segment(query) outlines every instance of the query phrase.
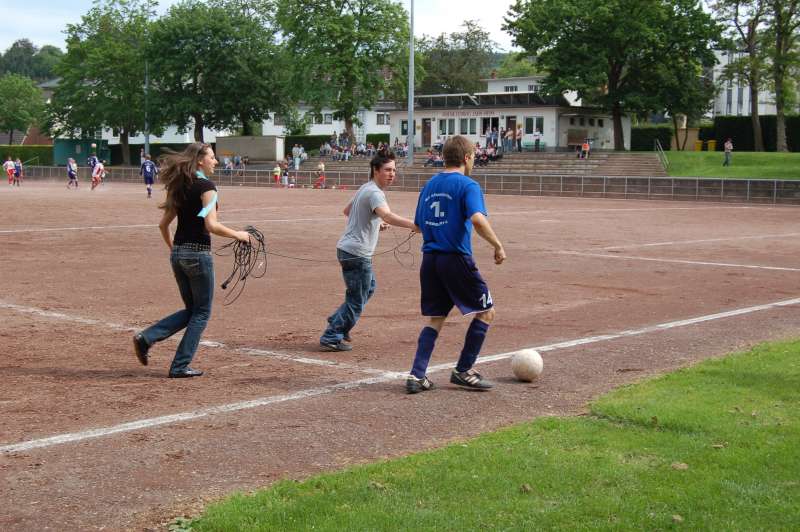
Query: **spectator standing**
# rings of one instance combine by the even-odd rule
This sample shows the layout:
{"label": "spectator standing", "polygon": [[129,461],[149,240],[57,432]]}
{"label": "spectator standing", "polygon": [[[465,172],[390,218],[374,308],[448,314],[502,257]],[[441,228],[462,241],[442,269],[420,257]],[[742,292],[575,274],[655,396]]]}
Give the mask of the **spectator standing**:
{"label": "spectator standing", "polygon": [[731,162],[733,146],[732,140],[731,138],[727,138],[724,144],[724,159],[723,166],[730,166]]}
{"label": "spectator standing", "polygon": [[517,151],[520,152],[522,151],[522,145],[523,135],[524,133],[522,128],[523,128],[522,124],[518,124],[517,126],[516,133],[515,138],[516,136],[516,141]]}

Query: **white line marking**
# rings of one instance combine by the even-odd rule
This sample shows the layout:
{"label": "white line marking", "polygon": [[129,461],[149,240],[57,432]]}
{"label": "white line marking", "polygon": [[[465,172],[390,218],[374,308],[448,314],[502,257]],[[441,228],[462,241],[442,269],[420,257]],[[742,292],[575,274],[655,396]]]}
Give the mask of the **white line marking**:
{"label": "white line marking", "polygon": [[[387,370],[360,367],[356,365],[327,360],[310,358],[302,355],[252,348],[235,348],[214,340],[201,340],[200,345],[210,348],[230,350],[236,353],[252,356],[266,357],[309,365],[332,367],[345,370],[351,370],[369,374],[385,374]],[[31,307],[23,306],[5,302],[0,299],[0,309],[7,309],[22,313],[30,314],[52,319],[106,328],[118,331],[131,332],[136,332],[140,329],[125,325],[108,322]],[[176,342],[180,341],[181,335],[175,335],[167,340]]]}
{"label": "white line marking", "polygon": [[627,249],[666,246],[685,244],[704,243],[741,240],[756,239],[783,238],[800,236],[800,233],[785,233],[781,234],[773,234],[727,237],[708,239],[689,240],[679,241],[670,241],[653,243],[639,244],[634,244],[604,247],[600,249],[606,250]]}
{"label": "white line marking", "polygon": [[[65,227],[43,228],[8,229],[0,230],[0,234],[36,233],[49,232],[96,230],[118,230],[133,229],[154,228],[158,227],[157,224],[134,224],[130,225],[89,226],[75,226]],[[288,218],[281,219],[241,220],[223,220],[228,224],[278,223],[319,222],[342,220],[345,221],[342,215],[337,217],[307,218],[288,219]]]}
{"label": "white line marking", "polygon": [[614,259],[633,260],[657,262],[681,264],[723,267],[770,270],[777,271],[787,271],[800,272],[800,268],[755,265],[731,263],[726,263],[672,259],[643,257],[622,255],[591,253],[566,251],[562,251],[558,254],[601,258],[606,259]]}
{"label": "white line marking", "polygon": [[[59,435],[0,446],[0,453],[24,452],[29,450],[106,436],[114,434],[191,420],[211,415],[232,412],[303,399],[374,384],[378,384],[405,378],[408,373],[387,371],[377,376],[315,388],[303,390],[290,394],[266,397],[187,412],[128,422],[113,426]],[[535,347],[538,351],[550,351],[655,332],[738,316],[760,311],[800,304],[800,298],[781,301],[676,321],[604,335],[600,335]],[[479,357],[478,363],[493,362],[509,358],[519,351]],[[429,367],[429,373],[453,368],[453,362]]]}
{"label": "white line marking", "polygon": [[704,212],[711,210],[735,209],[738,210],[756,208],[748,206],[717,206],[715,207],[701,206],[695,207],[673,207],[631,208],[615,208],[581,209],[570,209],[566,210],[556,209],[543,209],[512,211],[493,211],[489,213],[492,216],[532,214],[544,215],[549,213],[560,214],[587,213],[597,213],[608,212],[612,213],[637,212],[670,211],[697,211],[701,210]]}

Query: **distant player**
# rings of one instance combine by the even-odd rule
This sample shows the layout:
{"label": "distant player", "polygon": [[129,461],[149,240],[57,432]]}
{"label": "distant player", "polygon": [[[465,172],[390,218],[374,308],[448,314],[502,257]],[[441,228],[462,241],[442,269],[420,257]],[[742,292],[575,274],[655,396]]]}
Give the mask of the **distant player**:
{"label": "distant player", "polygon": [[78,181],[77,177],[78,167],[76,162],[73,158],[69,158],[67,164],[67,172],[69,180],[66,188],[71,188],[73,184],[76,189],[78,188]]}
{"label": "distant player", "polygon": [[431,389],[433,385],[425,375],[438,335],[452,307],[457,306],[462,315],[473,317],[468,329],[459,359],[450,376],[450,383],[478,390],[485,390],[493,387],[473,368],[495,313],[491,295],[472,258],[471,239],[472,228],[494,248],[495,264],[500,264],[507,258],[504,249],[489,223],[482,191],[478,183],[468,177],[474,165],[474,146],[467,138],[457,135],[447,140],[443,148],[445,170],[432,177],[420,193],[415,218],[416,225],[420,227],[423,238],[423,257],[420,272],[422,314],[430,320],[421,331],[411,373],[406,382],[407,393],[417,393]]}
{"label": "distant player", "polygon": [[105,165],[105,161],[98,161],[93,168],[92,175],[91,190],[94,190],[97,186],[101,184],[104,178],[106,173],[104,163]]}
{"label": "distant player", "polygon": [[15,166],[11,156],[8,156],[7,160],[3,165],[8,178],[8,184],[11,185],[13,184],[14,176],[14,172]]}
{"label": "distant player", "polygon": [[13,182],[16,186],[20,186],[23,176],[23,168],[21,160],[17,158],[14,163],[14,177]]}
{"label": "distant player", "polygon": [[151,159],[151,154],[145,154],[144,159],[139,172],[144,179],[146,186],[148,199],[152,197],[152,186],[158,173],[158,169],[155,163]]}

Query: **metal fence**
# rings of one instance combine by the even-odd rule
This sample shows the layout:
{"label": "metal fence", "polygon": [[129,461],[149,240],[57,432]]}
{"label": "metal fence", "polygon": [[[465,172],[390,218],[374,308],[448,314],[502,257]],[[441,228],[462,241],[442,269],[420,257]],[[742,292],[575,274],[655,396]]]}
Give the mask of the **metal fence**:
{"label": "metal fence", "polygon": [[[800,204],[800,180],[777,180],[646,177],[487,174],[473,176],[488,194],[612,198],[684,200],[781,204]],[[269,170],[227,171],[215,172],[214,181],[220,186],[279,187]],[[356,188],[368,180],[369,172],[343,171],[326,171],[326,187]],[[419,191],[430,177],[430,173],[405,172],[401,169],[389,190]],[[66,168],[34,166],[25,168],[25,179],[61,180],[67,181]],[[142,183],[137,168],[110,168],[106,178],[106,182],[121,182]],[[312,187],[317,180],[317,171],[291,171],[289,183],[299,188]],[[90,170],[79,167],[79,180],[90,180]]]}

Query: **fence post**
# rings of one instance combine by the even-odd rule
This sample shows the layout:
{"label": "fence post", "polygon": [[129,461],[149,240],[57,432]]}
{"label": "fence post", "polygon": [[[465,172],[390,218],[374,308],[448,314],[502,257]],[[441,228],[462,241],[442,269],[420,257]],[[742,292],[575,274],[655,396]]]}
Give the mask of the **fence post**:
{"label": "fence post", "polygon": [[696,191],[695,200],[698,200],[699,198],[699,179],[696,179]]}
{"label": "fence post", "polygon": [[624,196],[626,200],[628,197],[628,177],[624,177]]}
{"label": "fence post", "polygon": [[720,197],[721,201],[724,201],[724,184],[725,180],[723,179],[721,179],[721,188]]}
{"label": "fence post", "polygon": [[[648,188],[647,199],[651,199],[651,187],[652,177],[648,177]],[[656,140],[658,140],[657,138]]]}
{"label": "fence post", "polygon": [[774,184],[773,191],[773,204],[776,204],[777,202],[777,180],[774,180],[773,183]]}
{"label": "fence post", "polygon": [[675,180],[673,177],[671,180],[671,199],[674,200],[675,198]]}
{"label": "fence post", "polygon": [[751,191],[750,193],[751,187],[751,181],[749,178],[747,181],[747,192],[746,201],[749,202],[750,202],[751,198],[750,197]]}

